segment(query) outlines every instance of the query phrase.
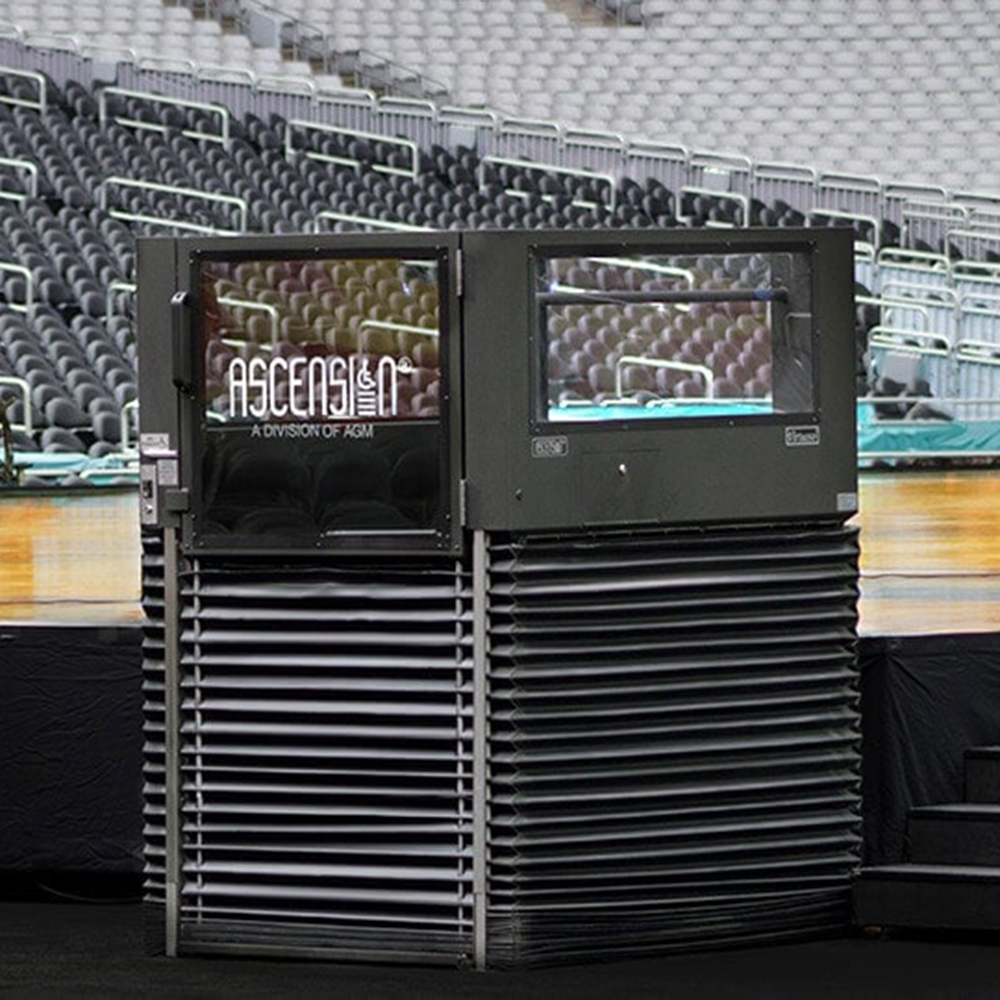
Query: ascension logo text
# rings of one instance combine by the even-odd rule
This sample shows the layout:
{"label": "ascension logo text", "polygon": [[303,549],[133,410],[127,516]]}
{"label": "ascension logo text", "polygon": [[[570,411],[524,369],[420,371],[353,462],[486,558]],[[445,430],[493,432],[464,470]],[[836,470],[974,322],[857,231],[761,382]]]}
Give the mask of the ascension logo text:
{"label": "ascension logo text", "polygon": [[269,358],[232,359],[227,370],[230,419],[277,419],[290,417],[302,420],[350,420],[399,416],[398,378],[412,373],[415,367],[409,358],[382,357],[376,362],[366,357],[286,357]]}

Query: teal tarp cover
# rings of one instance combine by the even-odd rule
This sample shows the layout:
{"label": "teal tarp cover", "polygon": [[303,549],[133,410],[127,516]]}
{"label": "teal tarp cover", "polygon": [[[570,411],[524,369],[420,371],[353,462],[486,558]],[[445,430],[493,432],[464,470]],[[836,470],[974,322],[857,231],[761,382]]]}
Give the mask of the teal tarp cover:
{"label": "teal tarp cover", "polygon": [[1000,451],[1000,421],[985,421],[965,422],[961,421],[921,422],[892,421],[859,423],[858,434],[859,452],[893,452],[920,451],[945,453],[950,452]]}

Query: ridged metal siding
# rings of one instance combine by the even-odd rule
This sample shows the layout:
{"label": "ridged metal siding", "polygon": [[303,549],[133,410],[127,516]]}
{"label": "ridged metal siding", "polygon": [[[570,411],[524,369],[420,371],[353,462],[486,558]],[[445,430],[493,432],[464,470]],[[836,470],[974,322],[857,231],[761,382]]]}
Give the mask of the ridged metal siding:
{"label": "ridged metal siding", "polygon": [[[854,531],[832,521],[805,524],[538,536],[486,536],[486,563],[377,556],[370,559],[180,558],[180,951],[234,950],[466,963],[474,953],[473,853],[473,577],[480,574],[488,702],[485,867],[486,960],[496,966],[579,960],[808,933],[847,926],[849,876],[859,863],[859,737],[855,661],[857,545]],[[157,907],[164,899],[163,544],[148,538],[145,555],[147,746],[147,898]]]}
{"label": "ridged metal siding", "polygon": [[290,950],[319,948],[425,961],[463,961],[469,956],[471,935],[471,608],[467,577],[455,562],[377,558],[349,561],[224,559],[204,557],[186,561],[181,581],[181,946],[216,942],[279,945]]}
{"label": "ridged metal siding", "polygon": [[150,946],[163,951],[163,908],[165,904],[165,842],[166,838],[164,716],[165,665],[164,602],[164,558],[162,533],[144,532],[142,538],[142,580],[144,620],[142,651],[143,661],[144,731],[144,892],[148,915],[153,917],[149,935]]}
{"label": "ridged metal siding", "polygon": [[489,554],[490,803],[489,958],[492,965],[561,961],[807,932],[846,925],[850,874],[859,862],[859,724],[854,657],[857,547],[854,533],[836,523],[586,536],[492,538]]}

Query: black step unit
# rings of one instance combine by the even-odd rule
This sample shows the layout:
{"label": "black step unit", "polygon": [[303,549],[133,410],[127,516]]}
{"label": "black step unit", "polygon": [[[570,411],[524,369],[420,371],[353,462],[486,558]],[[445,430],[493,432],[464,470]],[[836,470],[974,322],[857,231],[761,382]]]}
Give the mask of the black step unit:
{"label": "black step unit", "polygon": [[915,864],[938,864],[1000,867],[1000,805],[976,803],[951,804],[913,808],[909,815],[909,858]]}
{"label": "black step unit", "polygon": [[967,930],[1000,930],[1000,867],[974,868],[965,866],[905,864],[862,869],[854,885],[853,896],[855,923],[860,926],[894,926],[915,928]]}
{"label": "black step unit", "polygon": [[989,803],[1000,804],[1000,746],[984,746],[967,749],[965,753],[965,800],[971,803]]}

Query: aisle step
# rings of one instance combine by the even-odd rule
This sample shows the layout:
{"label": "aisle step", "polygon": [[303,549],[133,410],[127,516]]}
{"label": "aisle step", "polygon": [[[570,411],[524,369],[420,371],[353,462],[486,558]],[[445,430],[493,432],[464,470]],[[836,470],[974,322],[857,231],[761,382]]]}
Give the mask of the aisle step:
{"label": "aisle step", "polygon": [[950,929],[1000,930],[1000,867],[977,867],[958,865],[901,864],[862,869],[852,888],[855,922],[861,926]]}
{"label": "aisle step", "polygon": [[909,859],[916,864],[1000,867],[1000,805],[976,803],[953,804],[912,808],[909,815]]}
{"label": "aisle step", "polygon": [[964,756],[965,774],[965,798],[967,802],[1000,804],[1000,746],[984,746],[967,749]]}

